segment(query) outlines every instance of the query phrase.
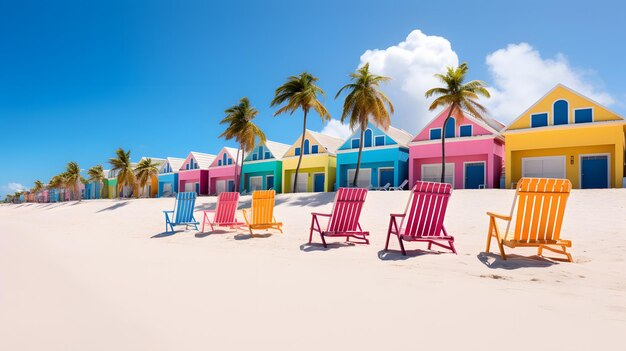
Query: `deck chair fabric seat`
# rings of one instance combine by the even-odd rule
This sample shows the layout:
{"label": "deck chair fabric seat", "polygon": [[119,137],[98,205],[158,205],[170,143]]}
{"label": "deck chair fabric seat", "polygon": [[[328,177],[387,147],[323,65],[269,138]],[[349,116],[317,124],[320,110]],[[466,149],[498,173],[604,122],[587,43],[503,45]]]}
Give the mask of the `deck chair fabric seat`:
{"label": "deck chair fabric seat", "polygon": [[[237,192],[221,192],[218,196],[215,210],[205,210],[203,215],[202,232],[205,230],[205,224],[209,224],[211,231],[215,231],[215,227],[227,227],[234,228],[245,224],[245,223],[237,220],[236,213],[239,202],[240,194]],[[213,215],[211,219],[211,214]]]}
{"label": "deck chair fabric seat", "polygon": [[[348,242],[351,238],[356,239],[358,243],[370,244],[368,238],[370,232],[362,230],[359,220],[363,205],[367,196],[368,190],[363,188],[346,188],[342,187],[337,192],[331,213],[319,213],[315,212],[311,213],[312,216],[310,229],[309,244],[312,243],[313,232],[317,232],[320,236],[324,247],[328,247],[324,237],[345,237]],[[318,216],[328,218],[326,229],[322,229]]]}
{"label": "deck chair fabric seat", "polygon": [[[501,256],[506,261],[504,246],[512,248],[519,247],[537,247],[540,256],[543,249],[564,255],[569,262],[573,261],[571,254],[565,249],[573,246],[571,241],[560,238],[562,223],[567,202],[572,186],[570,181],[566,179],[534,178],[522,178],[516,185],[516,192],[510,214],[509,216],[488,212],[489,220],[489,228],[487,238],[486,252],[489,252],[492,239],[496,239]],[[504,232],[501,231],[496,220],[501,220],[507,222],[507,226]]]}
{"label": "deck chair fabric seat", "polygon": [[402,254],[406,256],[406,251],[404,247],[403,241],[418,242],[428,242],[428,250],[434,245],[447,249],[456,254],[456,250],[454,246],[454,236],[448,235],[443,224],[449,199],[452,189],[450,184],[444,183],[429,182],[417,181],[413,187],[404,213],[400,214],[390,214],[390,221],[384,251],[388,250],[391,235],[397,236]]}
{"label": "deck chair fabric seat", "polygon": [[248,229],[251,235],[253,235],[253,230],[258,230],[275,229],[283,233],[282,229],[283,223],[277,221],[273,214],[275,202],[275,190],[257,190],[252,193],[252,201],[251,208],[247,210],[246,209],[242,210],[246,224],[245,225]]}
{"label": "deck chair fabric seat", "polygon": [[163,211],[166,223],[165,224],[166,232],[174,232],[174,226],[185,225],[185,229],[192,225],[197,231],[199,222],[195,219],[194,214],[195,202],[198,195],[194,192],[179,192],[176,196],[174,210],[167,210]]}

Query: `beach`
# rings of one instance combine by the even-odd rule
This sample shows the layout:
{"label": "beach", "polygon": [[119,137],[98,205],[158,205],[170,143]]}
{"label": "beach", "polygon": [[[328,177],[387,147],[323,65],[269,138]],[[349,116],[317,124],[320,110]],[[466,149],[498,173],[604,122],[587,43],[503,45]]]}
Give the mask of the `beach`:
{"label": "beach", "polygon": [[[189,350],[226,349],[297,350],[468,349],[518,349],[622,350],[626,316],[626,189],[572,190],[563,222],[562,238],[572,240],[573,264],[537,257],[535,249],[506,249],[510,259],[502,261],[493,242],[491,254],[484,254],[489,210],[508,215],[515,192],[509,189],[453,190],[445,221],[446,230],[454,237],[458,254],[428,249],[424,243],[407,243],[408,256],[401,256],[396,238],[392,237],[389,252],[383,252],[390,213],[402,213],[410,192],[369,192],[361,217],[362,227],[370,232],[371,245],[347,244],[340,238],[328,239],[329,247],[323,249],[319,236],[313,236],[314,245],[307,245],[312,212],[331,212],[334,193],[279,194],[276,199],[275,217],[284,224],[284,233],[260,231],[251,238],[245,229],[202,233],[192,229],[165,234],[163,210],[173,210],[174,199],[94,200],[44,204],[0,205],[0,350]],[[200,197],[196,203],[196,219],[201,220],[201,209],[214,209],[216,197]],[[241,197],[240,209],[250,207],[250,196]]]}

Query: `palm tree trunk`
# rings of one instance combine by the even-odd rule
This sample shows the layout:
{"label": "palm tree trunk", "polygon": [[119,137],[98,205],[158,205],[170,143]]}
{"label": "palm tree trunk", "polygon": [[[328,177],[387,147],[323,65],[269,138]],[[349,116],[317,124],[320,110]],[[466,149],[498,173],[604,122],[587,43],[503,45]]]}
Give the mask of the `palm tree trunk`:
{"label": "palm tree trunk", "polygon": [[448,115],[444,121],[444,123],[442,129],[442,140],[441,144],[442,150],[442,163],[441,178],[440,182],[444,184],[445,178],[445,139],[446,129],[447,123],[451,116],[455,106],[453,103],[450,108]]}
{"label": "palm tree trunk", "polygon": [[234,178],[235,186],[234,191],[237,192],[239,191],[239,181],[240,181],[238,169],[239,158],[239,154],[241,149],[241,145],[239,145],[237,150],[237,154],[235,162],[235,169]]}
{"label": "palm tree trunk", "polygon": [[306,128],[307,116],[308,110],[304,110],[303,129],[301,140],[300,149],[300,153],[297,165],[295,172],[293,186],[292,192],[295,193],[297,192],[297,184],[299,170],[301,165],[302,157],[304,152],[303,151],[304,141],[306,133]]}
{"label": "palm tree trunk", "polygon": [[361,127],[360,142],[360,143],[358,155],[357,164],[356,168],[353,182],[353,186],[357,187],[357,181],[360,168],[362,152],[363,147],[364,143],[364,134],[365,130]]}
{"label": "palm tree trunk", "polygon": [[[241,160],[241,165],[239,173],[239,177],[238,182],[241,182],[241,178],[243,166],[244,162],[245,162],[244,157],[244,149],[242,144],[241,147],[240,145],[242,151]],[[245,182],[245,177],[244,180]]]}

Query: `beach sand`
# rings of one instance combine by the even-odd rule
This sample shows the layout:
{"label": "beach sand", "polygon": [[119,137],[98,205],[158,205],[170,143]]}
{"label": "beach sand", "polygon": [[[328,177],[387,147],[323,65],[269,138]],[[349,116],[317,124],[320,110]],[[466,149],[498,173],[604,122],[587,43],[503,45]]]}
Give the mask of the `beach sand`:
{"label": "beach sand", "polygon": [[[285,232],[249,237],[245,231],[205,234],[190,230],[164,236],[163,210],[173,208],[174,199],[103,200],[49,204],[0,205],[0,350],[330,350],[433,349],[590,349],[623,350],[626,318],[626,189],[571,191],[561,237],[573,240],[573,264],[538,258],[534,249],[508,249],[510,260],[502,261],[497,254],[484,254],[488,221],[485,211],[509,212],[514,192],[509,190],[454,190],[445,222],[448,233],[455,236],[458,255],[427,250],[424,243],[407,243],[408,258],[399,254],[397,241],[392,238],[390,252],[382,252],[390,213],[403,211],[410,192],[370,192],[361,217],[362,226],[371,232],[371,245],[347,245],[338,238],[325,250],[315,236],[316,245],[307,245],[311,211],[330,211],[334,193],[277,195],[276,219],[285,223]],[[197,209],[214,209],[215,197],[198,199]],[[242,207],[249,207],[250,196],[243,196]]]}

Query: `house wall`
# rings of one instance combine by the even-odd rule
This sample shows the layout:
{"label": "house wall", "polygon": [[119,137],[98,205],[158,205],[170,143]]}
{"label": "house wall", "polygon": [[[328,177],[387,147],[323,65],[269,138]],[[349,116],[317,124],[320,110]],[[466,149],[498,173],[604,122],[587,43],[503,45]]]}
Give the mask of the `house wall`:
{"label": "house wall", "polygon": [[231,180],[235,181],[235,172],[239,172],[240,166],[231,165],[229,166],[223,166],[213,167],[209,168],[208,183],[209,181],[209,193],[212,195],[216,194],[216,180]]}
{"label": "house wall", "polygon": [[118,197],[117,184],[117,179],[115,178],[110,178],[112,179],[108,179],[107,190],[109,200],[110,199],[114,199]]}
{"label": "house wall", "polygon": [[165,174],[159,174],[158,179],[158,191],[157,196],[162,198],[164,189],[164,184],[172,184],[172,191],[175,193],[179,192],[178,191],[178,173],[169,173]]}
{"label": "house wall", "polygon": [[197,195],[208,195],[208,170],[198,169],[194,170],[184,171],[180,171],[178,174],[178,188],[180,192],[184,192],[186,183],[200,183],[200,193]]}
{"label": "house wall", "polygon": [[[408,149],[397,147],[389,148],[371,148],[363,150],[361,160],[361,169],[367,168],[371,169],[371,185],[375,186],[379,186],[379,169],[384,168],[394,168],[394,182],[390,186],[398,186],[406,179],[408,179],[408,163],[409,153]],[[335,189],[342,187],[346,187],[352,180],[347,179],[348,170],[356,168],[358,157],[358,149],[351,152],[342,152],[337,155],[337,172]]]}
{"label": "house wall", "polygon": [[266,179],[267,175],[274,175],[274,190],[278,193],[282,193],[282,169],[283,165],[281,161],[273,159],[273,160],[257,162],[244,162],[242,169],[242,174],[240,184],[240,188],[246,191],[250,191],[249,182],[250,177],[257,176],[263,177],[263,190],[267,190],[267,186]]}
{"label": "house wall", "polygon": [[[459,127],[462,125],[471,124],[472,126],[472,135],[490,135],[493,133],[480,125],[472,121],[468,118],[464,118],[458,113],[452,116],[455,120],[455,135],[458,136],[460,135]],[[423,141],[430,140],[430,129],[437,128],[443,128],[443,123],[447,115],[447,109],[441,113],[430,123],[417,135],[415,137],[412,141]]]}
{"label": "house wall", "polygon": [[[337,160],[336,156],[327,154],[310,154],[306,155],[303,155],[300,168],[300,172],[315,173],[325,173],[325,182],[324,187],[325,191],[330,192],[334,191],[336,179],[336,168]],[[283,159],[282,188],[285,193],[292,192],[291,175],[294,173],[297,166],[298,160],[297,156],[287,157]],[[313,180],[312,174],[308,182],[307,191],[313,191]]]}

